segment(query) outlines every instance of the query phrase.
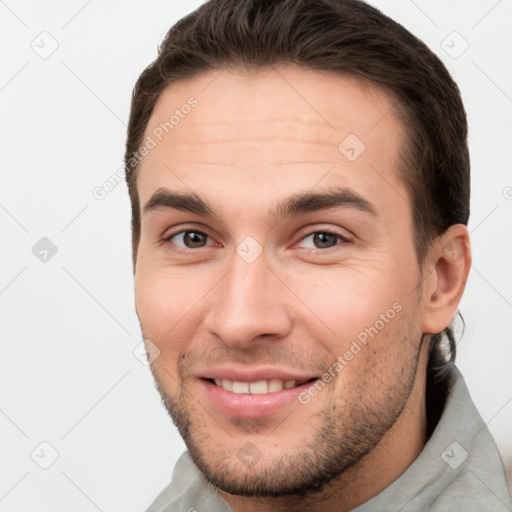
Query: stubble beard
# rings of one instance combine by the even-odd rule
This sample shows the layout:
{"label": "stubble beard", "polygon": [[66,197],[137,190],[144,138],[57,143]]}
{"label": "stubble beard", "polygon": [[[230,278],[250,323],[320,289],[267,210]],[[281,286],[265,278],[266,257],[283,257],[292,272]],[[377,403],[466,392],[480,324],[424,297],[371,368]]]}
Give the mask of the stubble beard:
{"label": "stubble beard", "polygon": [[[415,381],[420,349],[415,353],[410,353],[409,358],[402,362],[399,377],[389,384],[386,390],[378,394],[378,402],[372,401],[371,392],[363,381],[359,381],[358,389],[351,389],[352,400],[349,407],[336,408],[336,402],[332,399],[326,408],[313,418],[315,425],[309,437],[290,450],[276,457],[263,456],[252,466],[243,466],[236,453],[245,443],[242,436],[252,429],[241,429],[240,436],[234,436],[223,447],[210,433],[211,429],[220,429],[218,425],[181,385],[175,396],[170,396],[155,370],[151,368],[164,405],[186,444],[193,461],[211,485],[230,494],[254,498],[313,497],[321,493],[330,482],[356,464],[377,445],[403,412]],[[295,428],[293,413],[285,421],[286,425],[277,428]],[[386,386],[377,376],[374,386]],[[240,420],[239,425],[250,425],[251,420]],[[252,420],[256,430],[258,424]],[[298,421],[297,428],[304,423]],[[220,434],[228,436],[227,431]]]}

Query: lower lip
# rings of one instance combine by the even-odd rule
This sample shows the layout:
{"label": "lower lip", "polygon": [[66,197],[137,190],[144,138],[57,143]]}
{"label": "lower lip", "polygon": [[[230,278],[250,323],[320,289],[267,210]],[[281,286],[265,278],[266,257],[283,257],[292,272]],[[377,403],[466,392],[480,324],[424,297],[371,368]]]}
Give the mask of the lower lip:
{"label": "lower lip", "polygon": [[230,416],[249,418],[255,418],[267,416],[278,412],[287,406],[295,402],[299,403],[298,398],[299,394],[309,388],[315,381],[308,382],[296,387],[274,392],[262,394],[240,394],[231,392],[204,379],[199,379],[207,396],[217,409]]}

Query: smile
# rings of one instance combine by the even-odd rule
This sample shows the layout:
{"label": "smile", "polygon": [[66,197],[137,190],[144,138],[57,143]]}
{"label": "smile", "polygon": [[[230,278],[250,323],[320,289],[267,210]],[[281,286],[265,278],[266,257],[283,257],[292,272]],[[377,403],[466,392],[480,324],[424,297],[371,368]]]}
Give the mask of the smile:
{"label": "smile", "polygon": [[235,381],[228,379],[210,379],[210,382],[214,381],[214,384],[230,392],[238,394],[264,394],[278,392],[284,389],[291,389],[316,379],[313,378],[305,381],[271,379],[273,380],[261,380],[250,382]]}
{"label": "smile", "polygon": [[302,380],[263,379],[252,381],[242,381],[226,379],[201,378],[197,380],[202,388],[203,394],[214,409],[230,417],[247,418],[258,418],[280,413],[294,406],[304,407],[298,399],[300,394],[308,389],[312,382],[319,380],[315,378]]}

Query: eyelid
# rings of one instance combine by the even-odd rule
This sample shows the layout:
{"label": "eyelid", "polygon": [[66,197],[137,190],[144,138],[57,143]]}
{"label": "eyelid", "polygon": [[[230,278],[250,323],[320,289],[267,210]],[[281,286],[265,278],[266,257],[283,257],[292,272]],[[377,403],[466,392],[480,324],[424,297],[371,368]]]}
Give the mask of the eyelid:
{"label": "eyelid", "polygon": [[[220,244],[214,240],[213,237],[208,234],[206,229],[201,229],[194,226],[182,226],[174,231],[173,231],[162,238],[162,242],[171,243],[176,247],[178,251],[192,251],[218,245]],[[326,252],[332,249],[334,249],[343,244],[353,242],[353,237],[341,233],[335,229],[318,227],[319,228],[312,228],[310,227],[308,231],[304,232],[304,234],[300,236],[298,240],[294,245],[297,245],[305,239],[313,235],[320,233],[326,233],[338,237],[341,241],[330,247],[324,248],[304,248],[319,252]],[[194,232],[199,233],[207,237],[210,241],[214,242],[205,246],[196,248],[190,248],[182,247],[173,243],[171,239],[185,232]]]}
{"label": "eyelid", "polygon": [[336,225],[331,225],[323,223],[312,223],[298,230],[300,241],[304,238],[309,235],[317,233],[327,233],[335,235],[347,241],[353,241],[357,236],[350,230],[345,227],[343,227]]}
{"label": "eyelid", "polygon": [[[212,238],[209,234],[209,228],[201,223],[190,223],[179,223],[174,226],[167,226],[161,238],[166,239],[186,231],[192,231],[201,233],[206,235]],[[169,233],[166,236],[165,233]]]}
{"label": "eyelid", "polygon": [[330,249],[334,249],[343,244],[352,242],[352,239],[332,229],[326,229],[319,228],[308,232],[299,238],[297,244],[304,241],[307,238],[316,234],[321,233],[332,235],[340,239],[341,241],[330,247],[324,248],[305,248],[307,249],[320,252],[326,252],[330,250]]}
{"label": "eyelid", "polygon": [[[193,227],[182,227],[176,230],[171,232],[163,237],[162,240],[163,242],[172,244],[176,247],[178,251],[191,251],[206,248],[216,244],[212,237],[204,230]],[[171,239],[181,234],[187,232],[193,232],[201,234],[205,236],[213,242],[213,244],[209,244],[203,247],[195,248],[189,248],[183,247],[173,243]]]}

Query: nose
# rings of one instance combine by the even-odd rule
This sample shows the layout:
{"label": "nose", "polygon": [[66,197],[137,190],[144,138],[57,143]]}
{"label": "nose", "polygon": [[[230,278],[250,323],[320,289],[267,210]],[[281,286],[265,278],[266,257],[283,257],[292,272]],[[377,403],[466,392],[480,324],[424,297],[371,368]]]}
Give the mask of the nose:
{"label": "nose", "polygon": [[241,349],[248,348],[263,337],[267,339],[284,337],[290,332],[292,325],[292,319],[287,303],[289,299],[286,288],[273,271],[269,267],[265,258],[262,254],[255,262],[248,263],[236,253],[233,256],[231,269],[220,281],[211,297],[211,308],[205,320],[205,326],[209,333],[218,336],[226,345]]}

